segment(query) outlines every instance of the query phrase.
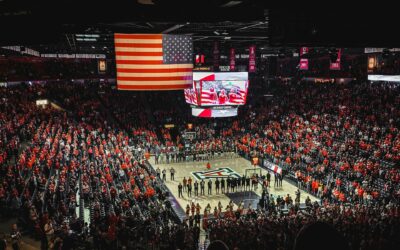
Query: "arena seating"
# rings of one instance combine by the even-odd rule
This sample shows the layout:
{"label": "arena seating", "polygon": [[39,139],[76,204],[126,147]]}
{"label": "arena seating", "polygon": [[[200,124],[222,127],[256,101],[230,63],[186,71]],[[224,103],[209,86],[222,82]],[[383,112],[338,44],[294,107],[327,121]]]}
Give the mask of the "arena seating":
{"label": "arena seating", "polygon": [[[400,181],[399,86],[375,83],[352,83],[348,85],[285,85],[278,82],[270,88],[275,97],[269,101],[258,95],[252,95],[254,105],[242,107],[239,117],[215,121],[216,127],[208,121],[194,120],[183,103],[183,95],[178,105],[174,105],[180,93],[143,93],[119,92],[111,86],[95,82],[84,84],[62,82],[43,85],[22,85],[0,90],[0,148],[1,184],[0,188],[2,215],[17,215],[26,227],[36,229],[32,235],[38,237],[48,236],[45,244],[55,248],[62,243],[81,237],[79,241],[74,241],[76,249],[80,244],[97,249],[117,249],[123,246],[129,249],[193,249],[198,246],[200,225],[189,226],[186,221],[181,223],[167,203],[166,191],[163,184],[145,160],[144,152],[162,155],[181,152],[180,141],[188,123],[193,123],[198,135],[195,143],[198,153],[210,151],[235,151],[247,158],[255,156],[275,163],[283,168],[287,178],[300,183],[304,190],[322,197],[321,204],[308,204],[306,209],[285,201],[283,208],[270,199],[266,207],[255,210],[227,211],[217,217],[203,218],[202,228],[209,234],[211,240],[221,239],[232,249],[291,249],[295,236],[303,225],[318,221],[325,221],[344,234],[353,249],[389,249],[399,245],[399,221]],[[44,97],[58,103],[63,109],[36,107],[35,100]],[[177,135],[163,128],[164,123],[178,124]],[[50,222],[55,230],[51,235],[46,235],[43,230]]]}

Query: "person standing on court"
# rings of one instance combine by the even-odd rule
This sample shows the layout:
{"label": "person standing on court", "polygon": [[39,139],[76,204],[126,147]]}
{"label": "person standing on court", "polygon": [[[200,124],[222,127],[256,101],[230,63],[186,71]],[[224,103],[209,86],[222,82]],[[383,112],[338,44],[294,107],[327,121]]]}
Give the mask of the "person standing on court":
{"label": "person standing on court", "polygon": [[240,183],[241,178],[240,177],[238,178],[234,178],[234,182],[236,191],[237,193],[239,191]]}
{"label": "person standing on court", "polygon": [[250,178],[251,177],[247,176],[246,181],[246,190],[245,188],[246,192],[249,188],[250,191]]}
{"label": "person standing on court", "polygon": [[197,181],[197,179],[194,183],[194,190],[195,196],[196,196],[200,195],[198,194],[199,184]]}
{"label": "person standing on court", "polygon": [[201,195],[202,195],[206,194],[204,193],[205,185],[204,179],[202,179],[200,183]]}
{"label": "person standing on court", "polygon": [[232,178],[231,183],[231,190],[234,194],[235,191],[236,183],[236,178]]}
{"label": "person standing on court", "polygon": [[183,199],[183,196],[182,191],[183,187],[181,183],[179,183],[178,188],[178,197],[182,197]]}
{"label": "person standing on court", "polygon": [[167,170],[163,169],[162,174],[162,180],[165,181],[166,181],[166,171]]}
{"label": "person standing on court", "polygon": [[187,186],[187,180],[185,176],[183,179],[183,191],[185,191]]}
{"label": "person standing on court", "polygon": [[225,193],[225,180],[223,177],[221,180],[221,184],[220,182],[221,186],[221,192],[224,193]]}
{"label": "person standing on court", "polygon": [[192,184],[188,184],[187,188],[188,196],[189,197],[193,196],[192,195]]}
{"label": "person standing on court", "polygon": [[215,185],[216,190],[216,194],[219,194],[220,186],[220,180],[219,182],[218,178],[216,178]]}
{"label": "person standing on court", "polygon": [[270,183],[271,175],[269,171],[268,171],[266,176],[267,182],[267,187],[270,187]]}
{"label": "person standing on court", "polygon": [[277,173],[275,173],[274,178],[275,176],[274,181],[274,187],[278,186],[279,188],[279,178]]}
{"label": "person standing on court", "polygon": [[231,186],[231,180],[229,176],[228,175],[227,182],[227,192],[228,194]]}
{"label": "person standing on court", "polygon": [[160,178],[161,176],[161,171],[159,167],[157,167],[156,172],[157,177]]}
{"label": "person standing on court", "polygon": [[187,182],[188,185],[192,185],[192,178],[190,176],[188,179],[188,184]]}
{"label": "person standing on court", "polygon": [[212,183],[211,179],[209,179],[208,184],[208,194],[211,195],[212,193]]}
{"label": "person standing on court", "polygon": [[170,173],[170,177],[171,181],[174,181],[175,169],[172,167],[171,166]]}

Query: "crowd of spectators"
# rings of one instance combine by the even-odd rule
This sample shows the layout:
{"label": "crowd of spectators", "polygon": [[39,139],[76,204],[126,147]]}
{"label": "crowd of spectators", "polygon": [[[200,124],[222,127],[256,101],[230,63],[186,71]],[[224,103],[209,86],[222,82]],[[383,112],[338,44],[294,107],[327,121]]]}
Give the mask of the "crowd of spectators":
{"label": "crowd of spectators", "polygon": [[[54,83],[43,85],[23,85],[1,89],[0,108],[0,198],[2,215],[17,215],[27,231],[42,241],[43,247],[51,249],[70,249],[82,244],[95,249],[147,249],[153,247],[164,249],[194,249],[199,242],[200,225],[177,222],[161,180],[145,160],[148,152],[163,154],[164,149],[173,151],[182,147],[184,132],[196,132],[196,139],[192,141],[193,148],[203,152],[213,150],[236,150],[244,157],[259,157],[261,162],[269,161],[282,167],[286,176],[298,182],[299,187],[321,197],[322,203],[311,205],[308,210],[301,210],[296,206],[291,206],[288,214],[283,214],[271,199],[266,207],[225,212],[219,219],[203,220],[202,228],[209,233],[210,240],[221,239],[232,249],[291,249],[295,237],[302,225],[320,221],[329,223],[345,236],[352,249],[388,249],[398,244],[400,183],[399,86],[388,84],[352,83],[344,85],[318,85],[299,83],[269,85],[273,98],[253,95],[251,104],[240,108],[239,117],[212,121],[189,118],[189,108],[184,106],[183,93],[179,105],[175,106],[177,93],[145,93],[119,92],[112,86],[101,84]],[[38,108],[34,101],[39,98],[47,98],[58,105],[54,107]],[[177,123],[176,131],[163,128],[164,123]],[[189,122],[194,124],[192,130],[186,126]]]}
{"label": "crowd of spectators", "polygon": [[[262,102],[247,113],[247,119],[241,119],[242,124],[232,123],[232,130],[238,130],[237,145],[242,154],[255,155],[279,165],[287,172],[291,172],[293,177],[303,186],[316,193],[318,186],[322,185],[322,197],[330,198],[353,201],[358,200],[381,200],[390,198],[399,199],[399,191],[400,173],[398,168],[400,139],[398,113],[399,101],[398,97],[399,87],[394,85],[375,83],[377,84],[338,85],[320,86],[303,84],[295,86],[281,86],[280,90],[284,98]],[[244,133],[238,131],[242,129]]]}

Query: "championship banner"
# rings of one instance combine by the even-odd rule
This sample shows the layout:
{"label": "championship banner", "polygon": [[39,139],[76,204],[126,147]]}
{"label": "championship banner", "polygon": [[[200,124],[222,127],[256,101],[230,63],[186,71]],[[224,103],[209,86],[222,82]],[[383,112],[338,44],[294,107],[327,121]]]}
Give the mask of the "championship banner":
{"label": "championship banner", "polygon": [[256,70],[256,57],[255,52],[256,46],[254,45],[249,47],[249,68],[248,72],[255,72]]}
{"label": "championship banner", "polygon": [[264,162],[264,167],[268,168],[269,169],[275,173],[282,174],[282,168],[281,168],[277,165],[272,163],[265,159]]}
{"label": "championship banner", "polygon": [[192,37],[185,35],[153,34],[114,34],[115,51],[117,75],[117,86],[118,90],[180,90],[192,87],[193,75],[193,55]]}
{"label": "championship banner", "polygon": [[374,72],[374,70],[376,67],[377,63],[377,59],[375,55],[370,55],[372,56],[368,56],[368,73],[370,73]]}
{"label": "championship banner", "polygon": [[308,47],[301,47],[300,50],[299,56],[300,54],[299,70],[308,70],[309,68],[309,62],[307,58],[300,58],[303,56],[307,54],[308,54],[309,50]]}
{"label": "championship banner", "polygon": [[98,62],[98,73],[102,74],[106,73],[107,66],[106,65],[106,60],[104,59],[99,59]]}
{"label": "championship banner", "polygon": [[340,70],[341,68],[341,50],[339,47],[338,52],[337,60],[334,62],[330,62],[330,70]]}
{"label": "championship banner", "polygon": [[220,57],[219,50],[218,42],[216,40],[214,43],[213,56],[214,56],[213,60],[214,58],[214,70],[218,70],[219,68],[219,61]]}
{"label": "championship banner", "polygon": [[199,54],[195,55],[195,61],[196,65],[200,65],[204,64],[205,59],[203,58],[205,58],[203,54]]}
{"label": "championship banner", "polygon": [[301,46],[300,51],[299,55],[300,53],[300,57],[308,53],[309,50],[308,47],[302,47]]}
{"label": "championship banner", "polygon": [[234,71],[235,69],[235,50],[236,49],[232,48],[230,50],[230,71]]}
{"label": "championship banner", "polygon": [[301,70],[308,70],[309,68],[309,63],[307,58],[302,58],[300,59],[299,68]]}

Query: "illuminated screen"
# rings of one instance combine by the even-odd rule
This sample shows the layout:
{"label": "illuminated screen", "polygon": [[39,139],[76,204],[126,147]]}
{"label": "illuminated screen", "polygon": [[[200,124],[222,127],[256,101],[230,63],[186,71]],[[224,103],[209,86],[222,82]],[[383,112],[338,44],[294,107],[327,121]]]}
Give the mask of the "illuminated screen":
{"label": "illuminated screen", "polygon": [[187,103],[198,106],[209,106],[232,105],[243,105],[246,101],[248,85],[248,72],[193,72],[193,85],[191,89],[184,90],[185,98]]}
{"label": "illuminated screen", "polygon": [[[193,87],[189,89],[184,89],[185,100],[186,102],[187,103],[198,106],[199,101],[200,102],[198,93],[201,91],[196,91],[196,86],[200,84],[198,81],[194,81],[193,83]],[[199,86],[198,89],[200,88]]]}
{"label": "illuminated screen", "polygon": [[192,115],[196,117],[209,118],[215,118],[230,117],[237,116],[238,114],[238,109],[236,108],[221,109],[205,108],[192,108]]}
{"label": "illuminated screen", "polygon": [[400,75],[368,75],[368,80],[373,81],[378,81],[395,82],[400,82]]}
{"label": "illuminated screen", "polygon": [[206,106],[229,105],[244,105],[246,101],[247,87],[247,81],[230,81],[224,80],[222,81],[201,81],[201,91],[200,106]]}

